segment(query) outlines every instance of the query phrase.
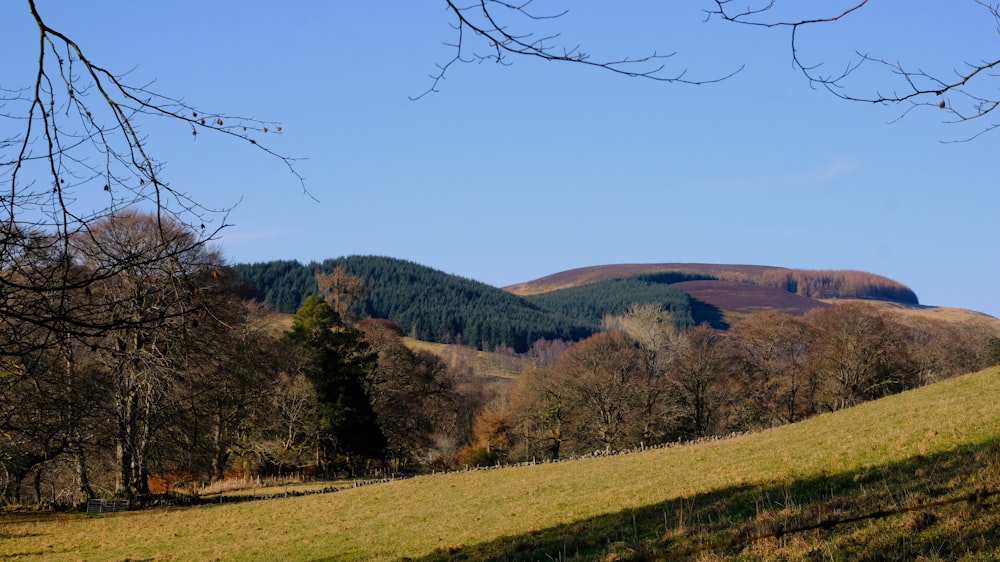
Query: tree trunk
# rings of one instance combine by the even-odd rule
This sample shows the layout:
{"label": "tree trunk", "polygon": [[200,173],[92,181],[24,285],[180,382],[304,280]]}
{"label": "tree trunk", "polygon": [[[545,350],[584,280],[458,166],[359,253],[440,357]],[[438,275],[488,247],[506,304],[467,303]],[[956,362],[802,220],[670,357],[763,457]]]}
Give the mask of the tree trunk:
{"label": "tree trunk", "polygon": [[86,503],[87,501],[95,496],[94,492],[89,482],[89,478],[84,455],[82,451],[78,448],[74,453],[74,460],[79,488],[82,498],[82,502]]}

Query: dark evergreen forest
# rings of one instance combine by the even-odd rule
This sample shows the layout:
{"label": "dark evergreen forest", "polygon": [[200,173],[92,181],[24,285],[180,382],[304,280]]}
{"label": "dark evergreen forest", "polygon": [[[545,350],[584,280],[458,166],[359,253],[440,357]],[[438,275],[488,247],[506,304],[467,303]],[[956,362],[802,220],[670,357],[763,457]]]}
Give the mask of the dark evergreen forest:
{"label": "dark evergreen forest", "polygon": [[580,340],[597,331],[600,323],[584,321],[544,309],[524,299],[483,283],[449,274],[405,260],[372,256],[351,256],[305,265],[294,261],[234,265],[242,279],[254,287],[256,297],[280,312],[293,313],[307,295],[318,293],[314,272],[330,273],[339,266],[348,274],[362,279],[368,289],[368,297],[354,305],[353,312],[359,318],[386,318],[399,325],[404,334],[426,341],[464,344],[487,350],[505,345],[523,353],[538,339]]}
{"label": "dark evergreen forest", "polygon": [[544,309],[599,325],[605,316],[621,314],[634,305],[655,302],[671,312],[678,329],[685,330],[693,327],[702,320],[694,317],[689,296],[683,291],[670,285],[678,282],[707,278],[702,276],[673,272],[649,274],[619,279],[614,279],[523,297],[528,301]]}
{"label": "dark evergreen forest", "polygon": [[513,295],[499,288],[400,259],[372,256],[350,256],[304,265],[296,261],[277,261],[233,266],[242,279],[252,286],[253,295],[279,312],[294,313],[306,297],[318,292],[314,271],[329,273],[339,266],[348,274],[362,279],[369,290],[367,297],[354,305],[353,312],[359,318],[386,318],[397,324],[405,334],[422,340],[444,343],[461,343],[486,350],[502,346],[524,353],[538,339],[578,341],[599,331],[602,318],[608,314],[619,314],[633,304],[656,302],[669,309],[682,329],[695,324],[687,294],[668,284],[694,278],[683,274],[656,274],[606,281],[525,298]]}

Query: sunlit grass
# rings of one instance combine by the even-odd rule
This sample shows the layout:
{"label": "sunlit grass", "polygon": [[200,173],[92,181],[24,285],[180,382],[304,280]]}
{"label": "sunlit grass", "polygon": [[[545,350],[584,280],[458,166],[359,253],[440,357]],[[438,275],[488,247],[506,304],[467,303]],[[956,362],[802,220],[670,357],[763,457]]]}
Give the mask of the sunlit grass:
{"label": "sunlit grass", "polygon": [[319,495],[274,500],[94,516],[59,516],[20,522],[16,516],[0,518],[0,555],[20,560],[137,559],[174,560],[296,560],[325,558],[343,560],[385,560],[422,556],[488,542],[526,536],[596,518],[743,485],[785,485],[798,480],[851,472],[951,450],[961,445],[989,442],[1000,434],[1000,371],[993,369],[757,434],[719,441],[613,457],[416,478]]}

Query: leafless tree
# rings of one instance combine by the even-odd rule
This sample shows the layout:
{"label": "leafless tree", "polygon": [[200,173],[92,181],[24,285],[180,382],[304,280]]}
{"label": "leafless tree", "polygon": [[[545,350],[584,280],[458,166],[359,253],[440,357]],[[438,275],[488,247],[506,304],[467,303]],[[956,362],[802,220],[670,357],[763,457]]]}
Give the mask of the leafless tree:
{"label": "leafless tree", "polygon": [[201,110],[188,102],[153,91],[148,84],[130,84],[125,73],[117,73],[89,58],[84,49],[66,34],[49,26],[34,0],[27,0],[27,7],[38,30],[35,73],[21,85],[10,86],[18,77],[6,77],[0,91],[0,122],[10,124],[0,142],[0,316],[63,333],[98,333],[109,328],[63,297],[67,292],[81,289],[135,266],[139,256],[127,253],[109,258],[83,273],[75,260],[81,245],[92,247],[100,240],[93,234],[94,223],[129,209],[150,211],[160,220],[185,225],[198,233],[195,243],[204,244],[213,239],[225,225],[226,209],[207,209],[190,194],[172,186],[164,179],[162,166],[151,151],[142,127],[152,119],[162,118],[190,130],[192,136],[207,132],[224,135],[245,143],[283,161],[295,175],[292,159],[279,155],[258,141],[267,132],[281,132],[280,124]]}
{"label": "leafless tree", "polygon": [[[707,11],[709,18],[716,17],[728,22],[755,27],[788,30],[792,63],[813,86],[824,89],[842,100],[875,104],[902,105],[901,117],[918,108],[934,108],[945,111],[950,123],[985,121],[1000,104],[1000,97],[997,93],[997,69],[1000,65],[1000,58],[992,57],[980,60],[956,62],[953,71],[946,76],[929,72],[918,62],[905,63],[895,56],[856,51],[853,59],[840,66],[832,66],[829,61],[810,60],[802,39],[810,29],[864,16],[870,0],[848,0],[826,4],[819,8],[808,7],[816,15],[787,17],[782,15],[791,3],[774,0],[754,0],[738,3],[731,0],[713,0],[715,7]],[[876,87],[866,93],[855,86],[851,79],[869,70],[882,71]],[[980,0],[972,0],[984,10],[984,16],[993,19],[1000,34],[1000,6]],[[948,10],[953,6],[923,4],[907,5],[908,10]],[[958,140],[969,140],[999,127],[1000,123],[987,123],[970,136]]]}
{"label": "leafless tree", "polygon": [[701,325],[687,332],[678,347],[669,378],[676,396],[681,400],[684,416],[688,419],[690,437],[702,437],[713,434],[717,430],[720,420],[723,416],[720,410],[726,401],[726,378],[729,371],[725,355],[721,353],[723,334],[705,325]]}
{"label": "leafless tree", "polygon": [[502,0],[475,0],[465,4],[451,0],[445,0],[447,11],[453,16],[452,25],[454,36],[446,45],[453,48],[453,56],[445,62],[437,65],[437,71],[430,76],[431,84],[429,88],[412,99],[418,99],[435,91],[450,69],[458,63],[475,63],[492,62],[507,66],[515,58],[530,58],[547,61],[574,63],[627,77],[642,78],[662,82],[695,85],[721,81],[738,72],[742,67],[724,75],[702,79],[688,78],[686,69],[669,71],[665,62],[676,54],[652,52],[638,56],[615,58],[596,58],[579,45],[564,42],[559,33],[538,32],[535,28],[545,28],[541,24],[563,17],[569,10],[545,13],[532,10],[531,0],[515,3]]}
{"label": "leafless tree", "polygon": [[[931,73],[921,61],[902,62],[900,55],[856,51],[852,59],[844,62],[812,58],[804,38],[813,29],[867,16],[873,11],[868,0],[842,0],[817,7],[782,0],[751,0],[747,3],[728,0],[711,0],[706,19],[766,29],[788,31],[792,62],[810,84],[846,101],[902,106],[901,118],[915,109],[925,107],[945,111],[948,123],[983,122],[1000,104],[996,86],[996,69],[1000,64],[1000,58],[988,57],[978,60],[956,61],[951,73]],[[452,16],[453,38],[445,44],[453,49],[451,58],[439,65],[432,75],[430,87],[415,98],[434,92],[455,64],[491,62],[506,65],[519,58],[575,63],[630,77],[673,83],[696,85],[721,81],[744,69],[742,65],[720,76],[698,79],[689,77],[687,69],[669,70],[668,61],[675,53],[650,53],[633,57],[601,58],[593,56],[580,45],[564,41],[553,22],[566,15],[568,10],[541,11],[534,8],[531,1],[471,0],[466,4],[446,0],[446,11]],[[1000,6],[981,0],[970,0],[982,8],[984,17],[992,19],[1000,33]],[[868,74],[869,69],[876,71],[876,86],[867,91],[854,86],[854,79]],[[1000,123],[987,123],[974,133],[960,140],[968,140],[999,127]],[[935,5],[912,5],[908,10],[943,9]]]}
{"label": "leafless tree", "polygon": [[912,374],[900,363],[904,355],[901,349],[900,327],[886,315],[868,303],[843,303],[829,309],[812,311],[807,316],[814,333],[812,337],[809,368],[814,370],[826,383],[827,408],[834,410],[849,407],[865,401],[892,394],[913,386]]}
{"label": "leafless tree", "polygon": [[610,452],[618,449],[638,446],[643,438],[648,381],[643,372],[641,354],[622,332],[613,331],[600,333],[578,343],[563,354],[554,370],[554,378],[563,388],[568,421],[565,429],[578,448],[577,452],[593,451],[597,448]]}
{"label": "leafless tree", "polygon": [[604,323],[606,328],[620,330],[634,342],[642,358],[641,376],[645,378],[642,388],[644,410],[643,417],[642,443],[647,444],[660,442],[674,431],[679,412],[668,395],[670,387],[667,375],[682,338],[671,313],[656,302],[633,305],[620,316],[605,318]]}
{"label": "leafless tree", "polygon": [[804,367],[808,350],[805,324],[801,319],[779,311],[769,310],[750,314],[733,324],[728,341],[740,375],[735,382],[740,395],[736,426],[741,429],[765,427],[787,423],[792,423],[814,411],[805,396],[807,371]]}
{"label": "leafless tree", "polygon": [[200,244],[195,233],[182,224],[168,223],[152,214],[125,212],[94,223],[91,229],[92,246],[82,245],[77,259],[84,270],[100,269],[106,261],[121,261],[116,275],[88,285],[78,298],[89,303],[87,310],[95,316],[94,323],[110,327],[104,334],[87,340],[110,376],[111,400],[117,421],[116,444],[120,475],[118,491],[132,495],[143,495],[149,492],[147,478],[161,420],[174,416],[183,396],[185,343],[189,342],[191,326],[198,318],[191,313],[201,310],[200,295],[213,281],[221,259]]}

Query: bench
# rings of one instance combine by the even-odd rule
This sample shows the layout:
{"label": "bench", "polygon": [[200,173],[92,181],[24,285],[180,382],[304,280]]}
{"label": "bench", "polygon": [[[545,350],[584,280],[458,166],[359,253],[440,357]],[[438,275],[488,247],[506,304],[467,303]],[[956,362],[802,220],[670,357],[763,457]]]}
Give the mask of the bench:
{"label": "bench", "polygon": [[88,513],[101,513],[125,511],[129,510],[129,500],[119,499],[103,499],[96,498],[88,500],[86,511]]}

